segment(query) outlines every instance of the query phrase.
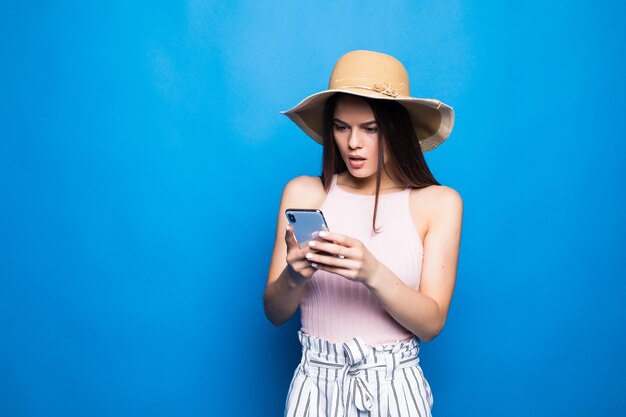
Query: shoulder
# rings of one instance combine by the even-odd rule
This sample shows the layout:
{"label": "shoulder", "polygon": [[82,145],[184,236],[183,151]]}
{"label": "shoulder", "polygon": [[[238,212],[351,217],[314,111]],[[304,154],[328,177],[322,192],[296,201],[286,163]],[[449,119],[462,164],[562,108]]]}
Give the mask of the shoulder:
{"label": "shoulder", "polygon": [[462,207],[463,201],[461,196],[458,191],[448,186],[440,185],[431,185],[420,189],[415,188],[411,189],[410,196],[411,200],[417,201],[418,199],[421,204],[431,207],[435,210],[446,207]]}
{"label": "shoulder", "polygon": [[288,181],[283,190],[282,201],[289,206],[301,208],[317,208],[323,201],[326,195],[326,192],[320,178],[316,176],[299,176]]}
{"label": "shoulder", "polygon": [[412,212],[419,210],[422,213],[427,214],[427,218],[432,221],[439,219],[445,219],[449,221],[452,218],[461,219],[463,210],[463,200],[459,192],[450,187],[442,185],[432,185],[427,187],[419,189],[412,189],[410,195],[410,204]]}
{"label": "shoulder", "polygon": [[288,181],[284,188],[283,192],[295,195],[307,195],[307,194],[323,192],[324,188],[320,178],[317,176],[298,176]]}

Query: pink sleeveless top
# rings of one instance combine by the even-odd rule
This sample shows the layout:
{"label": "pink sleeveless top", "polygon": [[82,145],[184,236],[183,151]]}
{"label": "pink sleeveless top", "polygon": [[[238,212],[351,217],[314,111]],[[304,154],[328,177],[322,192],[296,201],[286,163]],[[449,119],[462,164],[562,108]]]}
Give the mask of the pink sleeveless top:
{"label": "pink sleeveless top", "polygon": [[[370,252],[409,286],[415,289],[419,287],[423,253],[423,245],[411,218],[409,206],[410,186],[403,191],[379,195],[376,225],[381,231],[377,234],[372,231],[372,224],[375,196],[354,194],[337,187],[337,174],[335,174],[325,200],[321,207],[330,230],[361,240]],[[361,336],[365,342],[374,345],[410,340],[413,334],[393,319],[363,284],[352,282],[339,275],[318,269],[307,283],[300,303],[302,331],[310,335],[317,336],[335,343],[345,341],[356,336]]]}

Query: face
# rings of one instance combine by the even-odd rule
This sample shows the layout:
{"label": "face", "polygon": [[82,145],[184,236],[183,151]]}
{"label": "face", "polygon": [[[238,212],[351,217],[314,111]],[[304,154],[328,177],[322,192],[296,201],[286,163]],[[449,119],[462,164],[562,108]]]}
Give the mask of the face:
{"label": "face", "polygon": [[[336,104],[333,127],[334,138],[343,159],[350,173],[354,176],[360,178],[366,178],[375,174],[377,170],[378,150],[378,127],[372,109],[365,100],[352,96],[347,96],[341,98]],[[387,164],[388,154],[385,144],[384,149],[384,163]]]}

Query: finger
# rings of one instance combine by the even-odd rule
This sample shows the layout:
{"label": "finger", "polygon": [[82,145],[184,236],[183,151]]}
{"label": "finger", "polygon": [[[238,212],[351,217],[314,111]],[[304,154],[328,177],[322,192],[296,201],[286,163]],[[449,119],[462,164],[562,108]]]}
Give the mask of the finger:
{"label": "finger", "polygon": [[331,266],[335,266],[345,268],[357,268],[356,261],[348,259],[339,258],[335,256],[330,255],[325,255],[318,253],[310,252],[305,255],[307,260],[313,263],[326,265]]}
{"label": "finger", "polygon": [[288,261],[288,264],[295,270],[299,272],[302,272],[308,269],[312,268],[311,262],[302,256],[301,258],[297,258],[293,260]]}
{"label": "finger", "polygon": [[294,235],[293,230],[289,224],[286,224],[285,239],[287,245],[287,249],[288,251],[292,249],[293,247],[297,247],[298,245]]}
{"label": "finger", "polygon": [[313,267],[309,261],[305,259],[305,260],[297,262],[297,269],[301,272],[303,272],[309,269],[314,269]]}
{"label": "finger", "polygon": [[349,257],[354,258],[357,256],[354,250],[345,246],[338,245],[333,243],[322,241],[310,241],[308,245],[310,250],[317,252],[325,252],[328,254],[335,255],[341,258]]}
{"label": "finger", "polygon": [[287,257],[292,263],[301,261],[308,262],[308,260],[305,255],[311,251],[311,250],[308,246],[300,247],[294,239],[292,246],[292,250],[288,250]]}
{"label": "finger", "polygon": [[350,280],[355,280],[356,276],[354,270],[345,268],[338,267],[334,267],[322,264],[315,264],[314,267],[315,269],[340,275]]}
{"label": "finger", "polygon": [[325,240],[328,241],[334,242],[340,245],[348,247],[352,247],[356,245],[357,240],[345,235],[337,233],[325,231],[320,231],[318,235]]}

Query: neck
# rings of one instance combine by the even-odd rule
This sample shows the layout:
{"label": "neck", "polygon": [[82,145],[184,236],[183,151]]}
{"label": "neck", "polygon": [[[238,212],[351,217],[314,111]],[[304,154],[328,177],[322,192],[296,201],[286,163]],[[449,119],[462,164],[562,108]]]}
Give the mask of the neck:
{"label": "neck", "polygon": [[[373,195],[376,193],[376,173],[368,177],[363,178],[355,177],[348,171],[344,171],[338,175],[338,181],[340,185],[354,189],[360,194]],[[406,185],[393,180],[390,176],[389,177],[384,171],[381,176],[380,191],[399,189],[404,189]]]}

